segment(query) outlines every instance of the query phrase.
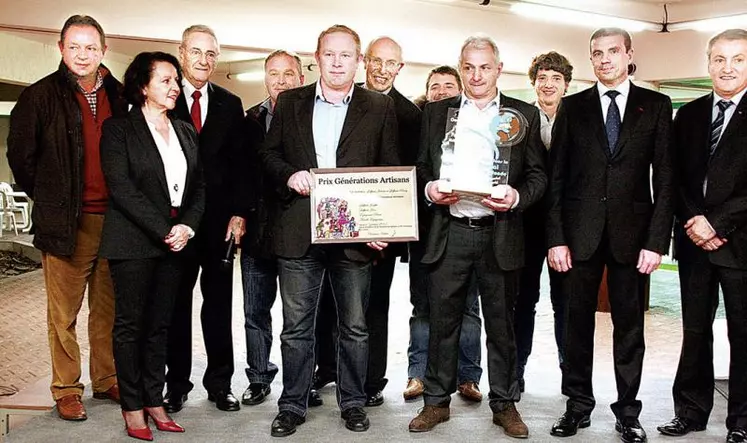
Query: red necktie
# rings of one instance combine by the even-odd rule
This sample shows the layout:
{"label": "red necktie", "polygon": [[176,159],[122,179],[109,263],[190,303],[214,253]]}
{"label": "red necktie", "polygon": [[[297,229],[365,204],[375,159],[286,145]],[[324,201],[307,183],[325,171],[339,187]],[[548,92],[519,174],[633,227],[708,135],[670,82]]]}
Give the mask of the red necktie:
{"label": "red necktie", "polygon": [[200,133],[202,126],[201,106],[200,101],[201,95],[201,91],[195,90],[192,95],[193,101],[190,112],[192,120],[197,132]]}

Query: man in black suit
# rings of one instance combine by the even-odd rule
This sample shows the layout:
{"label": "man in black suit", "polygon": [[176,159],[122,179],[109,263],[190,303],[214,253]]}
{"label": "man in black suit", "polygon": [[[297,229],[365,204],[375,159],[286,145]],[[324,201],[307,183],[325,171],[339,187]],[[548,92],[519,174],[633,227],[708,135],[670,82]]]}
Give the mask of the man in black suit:
{"label": "man in black suit", "polygon": [[747,181],[747,101],[744,97],[747,86],[747,31],[743,29],[730,29],[713,37],[708,44],[708,69],[713,85],[713,93],[685,105],[678,111],[674,124],[674,144],[676,151],[679,196],[675,226],[675,249],[679,267],[682,306],[683,340],[679,364],[673,387],[675,419],[657,428],[662,434],[678,436],[705,429],[713,406],[714,391],[713,346],[713,322],[718,304],[720,286],[723,292],[730,345],[729,394],[726,424],[728,431],[726,442],[731,443],[747,441],[747,357],[744,352],[747,341],[747,307],[744,302],[747,291]]}
{"label": "man in black suit", "polygon": [[[524,255],[522,211],[542,197],[547,179],[544,170],[544,153],[540,136],[538,111],[531,105],[498,93],[496,83],[502,69],[497,46],[489,36],[468,37],[461,49],[459,66],[464,84],[464,95],[428,104],[424,110],[419,157],[417,163],[419,187],[424,190],[433,217],[422,262],[430,265],[428,293],[430,305],[430,338],[424,395],[425,407],[408,425],[411,432],[429,431],[439,423],[449,419],[450,396],[456,389],[459,336],[470,283],[476,276],[485,322],[490,392],[489,396],[494,423],[502,427],[507,435],[526,439],[528,430],[515,407],[520,395],[516,374],[516,351],[513,332],[513,312]],[[452,192],[455,181],[480,176],[487,187],[494,183],[492,167],[480,168],[483,157],[492,162],[497,153],[498,137],[504,134],[499,130],[505,123],[512,128],[505,136],[513,145],[510,149],[508,183],[496,186],[493,193],[480,198],[469,198],[464,194]],[[446,133],[447,120],[456,121],[455,128]],[[451,112],[459,110],[458,117],[449,119]],[[442,154],[445,150],[451,153],[448,160]]]}
{"label": "man in black suit", "polygon": [[233,271],[222,266],[221,260],[226,256],[229,240],[232,234],[238,245],[245,231],[245,219],[253,200],[248,193],[252,187],[244,181],[249,175],[239,169],[245,164],[242,123],[244,114],[240,99],[232,93],[208,81],[216,66],[219,48],[214,32],[208,26],[192,25],[184,31],[179,51],[179,57],[184,76],[182,93],[179,97],[175,110],[177,117],[194,125],[199,135],[199,147],[206,185],[206,203],[204,217],[195,238],[198,254],[188,267],[180,284],[170,329],[167,362],[167,393],[164,401],[167,411],[176,412],[181,409],[194,384],[190,383],[192,339],[192,294],[201,267],[200,285],[203,296],[201,321],[208,362],[203,381],[209,400],[215,402],[218,409],[226,411],[239,411],[240,404],[231,391],[231,379],[234,370],[233,341],[231,328]]}
{"label": "man in black suit", "polygon": [[265,76],[264,83],[269,97],[246,111],[246,149],[250,155],[248,166],[256,199],[254,207],[249,216],[240,259],[243,285],[247,363],[246,374],[250,384],[242,396],[242,403],[251,406],[262,403],[271,392],[270,386],[278,371],[278,366],[268,359],[272,345],[272,321],[270,312],[276,298],[277,288],[277,261],[273,255],[271,245],[269,209],[272,205],[274,193],[270,186],[265,186],[264,172],[257,151],[271,123],[278,96],[281,92],[303,85],[302,61],[296,54],[282,50],[275,50],[267,56],[264,63]]}
{"label": "man in black suit", "polygon": [[270,130],[260,152],[268,179],[277,193],[277,216],[273,225],[273,244],[278,260],[284,321],[281,336],[284,390],[278,402],[279,412],[271,426],[272,436],[286,436],[295,432],[297,426],[305,421],[308,396],[311,387],[314,361],[314,329],[323,279],[329,275],[339,323],[337,399],[347,428],[358,433],[369,429],[369,420],[363,408],[366,398],[364,389],[368,352],[368,336],[365,319],[374,253],[387,246],[384,242],[350,243],[339,245],[311,245],[310,212],[311,168],[325,168],[397,165],[397,124],[393,101],[389,97],[360,88],[353,83],[357,65],[361,61],[360,40],[356,32],[344,25],[335,25],[320,34],[315,55],[321,77],[315,84],[288,91],[279,96]]}
{"label": "man in black suit", "polygon": [[557,436],[574,435],[578,428],[590,426],[590,415],[595,405],[592,387],[592,373],[595,317],[598,291],[605,265],[608,270],[609,295],[614,329],[614,360],[618,399],[611,407],[617,419],[616,428],[624,442],[645,442],[646,435],[638,420],[642,404],[637,398],[644,354],[644,298],[642,280],[658,267],[669,246],[674,202],[674,179],[670,146],[672,105],[664,94],[637,87],[628,79],[633,53],[630,36],[626,31],[616,28],[603,28],[594,32],[590,40],[590,57],[598,82],[594,87],[563,99],[556,121],[550,154],[552,163],[547,230],[549,265],[558,272],[568,272],[563,284],[563,294],[567,301],[566,311],[565,358],[561,391],[568,396],[566,411],[552,427],[551,434]]}
{"label": "man in black suit", "polygon": [[[398,43],[389,37],[380,37],[370,42],[365,52],[364,62],[366,71],[365,89],[376,91],[387,95],[393,99],[398,127],[398,150],[400,159],[403,165],[415,165],[419,143],[421,111],[395,88],[393,83],[404,64],[402,60],[402,49]],[[368,368],[365,388],[367,397],[366,406],[379,406],[385,401],[382,392],[387,383],[386,374],[388,347],[388,322],[390,291],[397,257],[407,255],[407,244],[401,243],[387,247],[375,261],[372,270],[371,290],[369,304],[366,314],[366,318],[369,334],[369,345]]]}

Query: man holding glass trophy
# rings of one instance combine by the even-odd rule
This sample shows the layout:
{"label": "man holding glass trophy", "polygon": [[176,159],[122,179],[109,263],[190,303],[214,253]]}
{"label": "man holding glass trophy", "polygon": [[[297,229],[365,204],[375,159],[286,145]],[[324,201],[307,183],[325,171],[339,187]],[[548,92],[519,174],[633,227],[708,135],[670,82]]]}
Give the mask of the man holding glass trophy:
{"label": "man holding glass trophy", "polygon": [[514,405],[521,398],[516,373],[516,353],[513,324],[513,311],[524,254],[522,211],[541,199],[547,183],[544,167],[544,149],[540,136],[538,111],[533,106],[498,93],[496,84],[502,69],[497,44],[488,36],[472,36],[465,41],[460,54],[459,67],[464,85],[464,95],[428,104],[423,115],[420,152],[417,167],[419,189],[424,190],[433,218],[422,263],[429,264],[429,291],[431,314],[429,351],[424,394],[425,407],[411,422],[409,428],[412,432],[428,431],[449,418],[450,395],[456,391],[457,360],[460,330],[470,279],[476,276],[485,320],[491,409],[494,423],[502,427],[508,436],[526,438],[529,432]]}

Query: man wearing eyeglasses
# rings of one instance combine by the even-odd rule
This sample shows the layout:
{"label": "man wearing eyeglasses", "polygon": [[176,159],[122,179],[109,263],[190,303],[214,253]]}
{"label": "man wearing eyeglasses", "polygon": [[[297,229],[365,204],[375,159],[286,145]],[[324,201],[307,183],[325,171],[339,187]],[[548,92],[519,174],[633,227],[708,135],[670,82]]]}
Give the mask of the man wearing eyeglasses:
{"label": "man wearing eyeglasses", "polygon": [[[369,44],[364,57],[366,76],[365,88],[388,95],[393,99],[398,125],[398,150],[403,165],[415,165],[419,140],[421,111],[395,88],[393,83],[404,64],[402,60],[402,49],[398,43],[389,37],[379,37]],[[407,254],[407,244],[402,243],[390,245],[375,262],[372,271],[371,293],[366,316],[369,334],[369,359],[366,383],[367,406],[380,406],[384,400],[382,392],[388,381],[385,377],[387,361],[388,318],[390,291],[395,266],[396,258]]]}
{"label": "man wearing eyeglasses", "polygon": [[243,109],[240,98],[209,80],[215,69],[220,50],[214,30],[202,25],[192,25],[184,31],[179,51],[179,58],[183,73],[182,92],[177,101],[176,112],[179,118],[193,124],[199,135],[199,145],[206,187],[206,207],[203,220],[195,238],[195,245],[185,277],[181,282],[169,333],[166,382],[167,388],[164,405],[169,413],[180,411],[193,385],[189,380],[191,372],[192,325],[192,294],[201,267],[200,287],[204,299],[201,311],[202,328],[207,356],[207,366],[203,379],[203,384],[208,393],[208,398],[222,411],[239,411],[240,404],[231,391],[231,379],[234,370],[233,341],[231,330],[233,271],[222,267],[222,260],[225,256],[231,235],[238,245],[245,231],[245,221],[252,199],[247,193],[252,187],[244,181],[248,175],[237,169],[245,164],[243,138]]}

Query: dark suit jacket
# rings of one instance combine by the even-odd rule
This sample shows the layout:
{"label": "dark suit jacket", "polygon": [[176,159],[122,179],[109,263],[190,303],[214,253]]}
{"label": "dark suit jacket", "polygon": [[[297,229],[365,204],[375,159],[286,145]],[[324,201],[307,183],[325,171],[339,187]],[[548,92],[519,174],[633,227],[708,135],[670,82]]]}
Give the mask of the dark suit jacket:
{"label": "dark suit jacket", "polygon": [[267,112],[259,103],[246,111],[246,116],[244,121],[246,150],[248,154],[247,163],[243,173],[248,175],[251,185],[253,201],[247,220],[247,232],[242,243],[242,253],[249,253],[252,257],[269,259],[273,257],[272,252],[272,241],[269,209],[273,207],[272,203],[275,199],[273,188],[268,185],[259,155],[259,149],[265,138],[266,118]]}
{"label": "dark suit jacket", "polygon": [[187,162],[187,174],[182,202],[177,219],[170,219],[171,202],[163,162],[157,147],[140,108],[134,106],[126,117],[112,118],[105,121],[102,129],[101,150],[101,164],[110,193],[110,203],[105,216],[100,251],[101,256],[111,259],[125,259],[157,257],[167,253],[168,249],[163,240],[174,224],[185,224],[197,231],[203,214],[205,193],[201,167],[198,156],[197,135],[192,127],[176,119],[171,120]]}
{"label": "dark suit jacket", "polygon": [[[522,212],[542,197],[547,181],[544,166],[545,149],[540,138],[538,109],[526,103],[500,94],[500,106],[516,109],[526,117],[528,124],[526,135],[520,143],[512,147],[511,152],[508,183],[519,192],[520,198],[518,206],[513,210],[506,212],[496,212],[494,227],[494,251],[498,264],[502,270],[516,270],[524,265],[524,242]],[[449,108],[460,108],[461,96],[451,98],[429,103],[425,107],[422,121],[421,144],[417,166],[419,192],[422,192],[428,182],[439,179],[440,174],[442,149],[441,144],[445,135],[447,115]],[[429,205],[433,217],[427,239],[426,250],[422,262],[428,264],[438,261],[446,248],[450,218],[449,206],[441,205]]]}
{"label": "dark suit jacket", "polygon": [[[623,264],[636,263],[641,248],[664,254],[668,253],[674,205],[674,181],[672,153],[670,148],[672,107],[670,99],[663,94],[631,85],[618,143],[613,156],[609,152],[600,99],[596,86],[565,98],[556,118],[552,146],[550,153],[552,166],[547,226],[548,248],[567,244],[574,260],[588,260],[596,250],[605,231],[615,260]],[[653,203],[651,183],[653,182]]]}
{"label": "dark suit jacket", "polygon": [[[709,262],[720,266],[747,270],[747,99],[742,99],[725,129],[713,156],[709,160],[709,145],[713,100],[713,94],[709,94],[683,106],[678,112],[674,124],[674,134],[679,195],[675,228],[675,245],[678,260]],[[729,241],[715,252],[706,252],[694,245],[686,235],[683,226],[688,220],[697,215],[704,215],[720,237]],[[708,179],[707,193],[703,196],[702,185],[707,173]]]}
{"label": "dark suit jacket", "polygon": [[[240,98],[220,86],[208,83],[208,107],[206,119],[199,134],[199,150],[203,168],[206,186],[206,198],[205,219],[201,229],[205,231],[202,241],[207,241],[210,246],[216,248],[223,254],[226,250],[223,241],[230,217],[235,215],[247,218],[254,202],[253,192],[245,166],[248,162],[244,137],[245,133],[243,123],[244,113]],[[176,105],[175,112],[178,118],[192,125],[192,121],[184,94],[180,94]]]}
{"label": "dark suit jacket", "polygon": [[[295,258],[304,256],[309,248],[311,239],[310,200],[287,187],[287,180],[296,172],[318,167],[312,131],[312,117],[315,101],[316,83],[284,92],[278,98],[270,130],[260,152],[267,176],[271,182],[278,198],[273,230],[274,252],[278,257]],[[337,151],[336,167],[394,166],[400,163],[397,151],[397,122],[392,99],[384,95],[355,86],[343,126]],[[352,243],[345,246],[345,255],[352,260],[365,261],[371,259],[372,251],[364,244]]]}

